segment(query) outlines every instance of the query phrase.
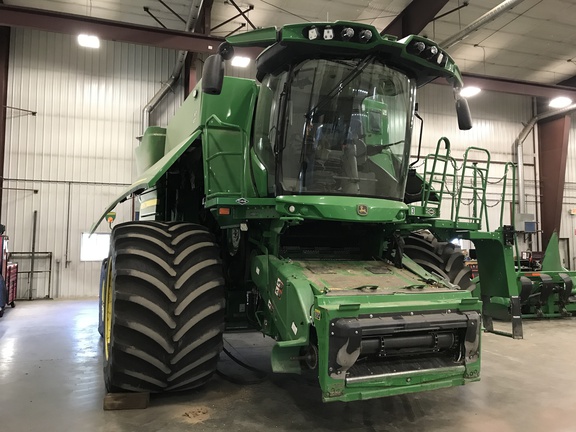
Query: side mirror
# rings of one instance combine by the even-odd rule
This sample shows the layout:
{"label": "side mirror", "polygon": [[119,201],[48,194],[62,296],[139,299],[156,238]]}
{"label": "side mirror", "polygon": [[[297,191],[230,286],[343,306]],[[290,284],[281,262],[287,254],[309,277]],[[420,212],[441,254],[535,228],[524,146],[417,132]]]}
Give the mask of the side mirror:
{"label": "side mirror", "polygon": [[222,89],[224,74],[224,67],[223,58],[219,53],[208,57],[204,64],[202,74],[202,92],[213,95],[219,95]]}
{"label": "side mirror", "polygon": [[456,108],[459,130],[468,130],[472,128],[472,122],[471,115],[468,103],[466,99],[458,96],[456,99]]}

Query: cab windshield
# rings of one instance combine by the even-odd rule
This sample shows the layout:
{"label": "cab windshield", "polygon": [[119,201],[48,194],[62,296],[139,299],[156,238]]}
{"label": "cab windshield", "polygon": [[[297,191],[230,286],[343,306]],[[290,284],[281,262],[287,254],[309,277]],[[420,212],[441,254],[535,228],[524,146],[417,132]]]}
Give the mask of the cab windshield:
{"label": "cab windshield", "polygon": [[255,151],[269,173],[269,185],[274,185],[276,194],[355,195],[403,200],[408,166],[415,86],[406,75],[387,66],[374,57],[346,60],[309,60],[301,63],[288,72],[266,77],[262,83],[256,114]]}

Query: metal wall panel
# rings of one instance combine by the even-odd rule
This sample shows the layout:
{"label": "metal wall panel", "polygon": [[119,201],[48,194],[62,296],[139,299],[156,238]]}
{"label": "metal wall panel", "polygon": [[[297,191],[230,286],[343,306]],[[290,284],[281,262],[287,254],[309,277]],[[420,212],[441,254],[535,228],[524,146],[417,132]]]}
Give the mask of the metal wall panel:
{"label": "metal wall panel", "polygon": [[[475,146],[489,150],[491,157],[491,163],[487,195],[490,229],[494,229],[500,225],[500,204],[503,184],[500,180],[504,174],[505,162],[515,162],[514,148],[513,143],[523,127],[523,123],[528,122],[532,117],[532,101],[531,97],[491,92],[483,92],[469,100],[473,121],[473,128],[467,132],[458,129],[452,89],[445,85],[429,85],[419,90],[417,100],[419,104],[419,111],[424,120],[424,129],[422,145],[422,155],[434,152],[439,138],[445,136],[449,138],[451,145],[451,153],[460,166],[466,147]],[[527,203],[529,213],[536,213],[536,208],[534,135],[530,134],[524,143],[524,155]],[[420,123],[416,119],[411,152],[416,155]],[[505,200],[504,223],[510,223],[510,211],[511,194],[507,193]],[[443,217],[450,217],[449,205],[443,207]],[[471,213],[471,204],[468,209],[463,209],[464,213]],[[472,158],[479,157],[480,153],[471,153]],[[470,194],[464,194],[469,199]]]}
{"label": "metal wall panel", "polygon": [[[4,188],[13,188],[5,190],[2,205],[2,220],[10,237],[10,249],[14,251],[30,251],[32,246],[32,223],[34,210],[38,211],[37,250],[54,252],[52,291],[56,297],[97,296],[100,263],[80,262],[80,237],[125,185],[131,183],[134,173],[133,152],[140,134],[141,109],[167,79],[175,64],[176,53],[169,50],[104,41],[98,51],[80,48],[72,36],[14,28],[11,43],[8,97],[8,105],[38,111],[36,117],[14,110],[8,111]],[[168,95],[153,114],[151,124],[165,125],[181,102],[183,92],[179,86],[175,92]],[[117,222],[129,220],[132,206],[127,202],[119,206]],[[39,278],[34,297],[46,296],[47,281]],[[98,232],[109,232],[108,226],[101,226]]]}
{"label": "metal wall panel", "polygon": [[571,129],[569,135],[568,151],[566,165],[566,171],[564,192],[563,207],[559,237],[568,239],[569,251],[569,265],[571,270],[576,270],[576,215],[572,215],[570,211],[576,208],[576,113],[571,113]]}

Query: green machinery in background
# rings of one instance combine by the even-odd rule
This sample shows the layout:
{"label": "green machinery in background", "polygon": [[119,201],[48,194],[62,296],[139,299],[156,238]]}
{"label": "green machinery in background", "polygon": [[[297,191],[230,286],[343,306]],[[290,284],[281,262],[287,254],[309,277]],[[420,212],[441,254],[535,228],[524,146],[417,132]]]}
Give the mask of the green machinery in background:
{"label": "green machinery in background", "polygon": [[[462,82],[459,70],[447,53],[425,37],[410,36],[401,40],[379,34],[372,26],[346,22],[287,25],[280,29],[268,28],[233,36],[205,64],[201,84],[189,96],[166,128],[150,127],[137,150],[138,178],[103,214],[134,193],[141,200],[139,220],[118,225],[112,230],[110,255],[103,268],[101,290],[106,385],[109,391],[162,391],[191,389],[206,383],[215,372],[225,329],[255,328],[276,340],[271,359],[274,372],[298,373],[307,368],[317,373],[324,401],[351,401],[460,385],[479,379],[482,304],[461,253],[446,241],[458,237],[474,240],[480,261],[481,291],[493,307],[515,312],[517,293],[505,290],[517,285],[513,259],[514,230],[506,227],[492,232],[479,232],[486,209],[485,192],[490,155],[482,149],[471,149],[484,156],[471,160],[466,152],[459,182],[451,168],[448,140],[440,140],[437,153],[425,158],[425,173],[419,176],[409,163],[417,87],[443,77],[453,86],[460,129],[472,127],[467,102],[458,96]],[[234,46],[258,46],[265,49],[257,60],[257,81],[223,76],[223,62],[232,57]],[[452,220],[440,220],[440,205],[448,177],[454,183]],[[460,214],[460,201],[470,193],[475,197],[473,217]]]}
{"label": "green machinery in background", "polygon": [[[491,232],[488,223],[488,207],[486,203],[486,191],[490,166],[490,155],[486,150],[472,147],[465,152],[461,168],[450,154],[450,146],[447,138],[442,138],[438,143],[435,153],[426,157],[424,164],[421,207],[429,210],[430,215],[419,215],[420,222],[430,216],[429,224],[421,226],[433,234],[432,242],[457,238],[471,240],[475,246],[479,267],[479,276],[471,281],[474,295],[483,301],[483,322],[485,330],[517,338],[523,338],[522,318],[552,318],[573,316],[576,312],[576,292],[574,288],[576,272],[567,271],[561,264],[557,233],[552,234],[541,268],[531,270],[522,268],[513,216],[510,225],[504,225],[504,207],[506,196],[511,196],[511,202],[515,203],[515,167],[511,162],[505,165],[503,174],[499,227]],[[430,208],[439,209],[443,201],[447,201],[446,208],[450,209],[450,219],[459,225],[456,229],[441,219]],[[512,321],[512,333],[494,329],[493,319]],[[470,210],[469,215],[461,214],[464,198]],[[435,271],[426,262],[421,264],[430,271]],[[486,231],[479,231],[483,224]]]}

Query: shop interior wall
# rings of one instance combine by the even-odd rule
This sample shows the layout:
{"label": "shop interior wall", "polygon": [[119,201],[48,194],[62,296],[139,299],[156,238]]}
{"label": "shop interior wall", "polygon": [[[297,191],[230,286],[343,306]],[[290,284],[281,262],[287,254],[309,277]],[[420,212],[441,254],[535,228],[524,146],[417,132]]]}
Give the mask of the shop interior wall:
{"label": "shop interior wall", "polygon": [[[67,298],[97,295],[100,262],[80,262],[80,239],[109,203],[132,181],[134,174],[133,153],[138,142],[136,138],[141,132],[141,109],[168,77],[175,63],[176,51],[101,40],[101,49],[93,50],[79,47],[74,36],[23,29],[13,29],[11,38],[8,91],[8,106],[37,111],[35,116],[16,110],[8,110],[1,223],[5,224],[11,251],[28,252],[32,250],[33,216],[37,211],[36,251],[53,253],[50,296]],[[165,98],[153,115],[152,124],[165,125],[183,99],[180,87]],[[48,274],[39,272],[34,279],[32,297],[42,298],[48,295]],[[129,220],[132,212],[130,203],[118,207],[117,221]],[[29,277],[24,273],[19,277],[20,296],[28,297]],[[46,270],[46,260],[38,260],[35,270]],[[105,223],[97,232],[111,232]],[[23,271],[30,264],[21,262]]]}

